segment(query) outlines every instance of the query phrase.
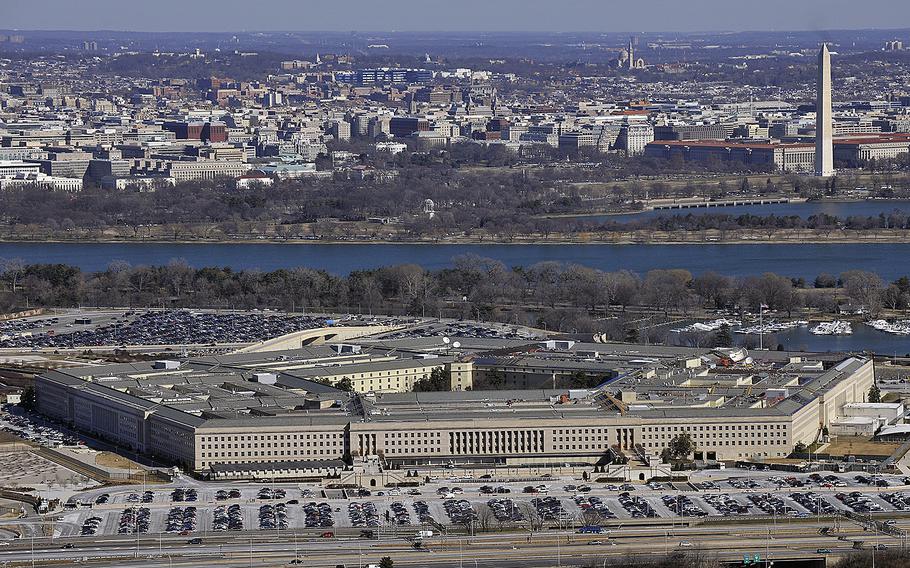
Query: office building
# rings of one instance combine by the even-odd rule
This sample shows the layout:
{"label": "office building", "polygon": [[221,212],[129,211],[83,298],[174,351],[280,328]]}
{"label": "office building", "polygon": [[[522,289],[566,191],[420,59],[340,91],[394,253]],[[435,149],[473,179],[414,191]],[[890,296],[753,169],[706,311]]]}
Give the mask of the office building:
{"label": "office building", "polygon": [[846,137],[836,139],[834,143],[834,158],[848,167],[857,167],[874,161],[895,159],[910,152],[910,134],[902,133]]}
{"label": "office building", "polygon": [[58,177],[46,175],[42,173],[21,173],[14,176],[8,177],[0,177],[0,190],[3,190],[22,187],[37,187],[57,191],[77,192],[83,189],[83,180],[80,178]]}
{"label": "office building", "polygon": [[225,123],[200,122],[170,121],[164,123],[163,129],[174,133],[176,139],[181,140],[198,140],[204,142],[227,142],[227,131]]}
{"label": "office building", "polygon": [[629,156],[643,154],[648,144],[654,140],[654,129],[650,124],[633,122],[622,126],[616,141],[616,147],[621,150],[625,151]]}
{"label": "office building", "polygon": [[655,140],[723,140],[731,136],[736,125],[732,124],[727,125],[723,124],[706,124],[702,125],[686,125],[654,126],[654,136]]}
{"label": "office building", "polygon": [[430,126],[428,121],[424,118],[410,117],[392,117],[389,122],[389,130],[391,134],[397,137],[404,137],[413,135],[419,132],[426,132],[430,131]]}
{"label": "office building", "polygon": [[157,159],[159,160],[134,160],[131,169],[131,175],[137,175],[143,177],[159,177],[170,178],[177,182],[196,180],[210,180],[223,177],[236,178],[246,173],[249,169],[249,165],[241,162],[205,160],[192,161],[188,160],[173,161]]}
{"label": "office building", "polygon": [[0,163],[0,177],[13,177],[19,174],[26,174],[39,173],[41,169],[39,163],[33,162],[27,162],[20,160],[2,160]]}
{"label": "office building", "polygon": [[[366,339],[354,344],[314,345],[298,349],[55,370],[42,373],[35,381],[38,411],[75,428],[131,449],[181,466],[198,475],[217,477],[226,467],[234,478],[248,477],[268,463],[280,470],[275,476],[294,476],[321,460],[343,460],[351,464],[376,459],[390,467],[484,464],[488,466],[610,463],[624,455],[658,456],[676,435],[686,431],[696,443],[696,460],[759,460],[789,456],[796,444],[818,441],[828,426],[852,415],[852,403],[864,403],[873,379],[873,362],[866,358],[764,352],[761,373],[731,361],[749,361],[744,349],[718,350],[546,341],[470,339],[454,354],[440,337],[395,340]],[[415,381],[432,376],[438,368],[451,392],[411,392]],[[580,373],[597,378],[595,388],[574,388],[567,381]],[[492,372],[503,381],[502,390],[484,390],[478,381],[488,380]],[[347,392],[334,388],[344,383],[354,390]]]}
{"label": "office building", "polygon": [[690,140],[692,141],[655,141],[646,146],[645,155],[666,160],[679,159],[701,163],[723,162],[732,161],[754,166],[764,166],[773,171],[796,172],[808,173],[813,171],[815,160],[815,147],[811,144],[790,144],[766,142],[751,143],[730,141]]}
{"label": "office building", "polygon": [[48,159],[39,161],[41,172],[49,176],[62,177],[77,178],[81,180],[87,176],[92,157],[92,153],[77,151],[66,151],[66,149],[51,149],[54,151],[49,152]]}

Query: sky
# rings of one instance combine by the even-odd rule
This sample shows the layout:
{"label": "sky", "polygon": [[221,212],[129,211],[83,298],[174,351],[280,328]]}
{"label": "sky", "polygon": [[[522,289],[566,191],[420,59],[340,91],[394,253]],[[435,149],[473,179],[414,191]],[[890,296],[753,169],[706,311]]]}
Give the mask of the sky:
{"label": "sky", "polygon": [[608,32],[825,30],[829,29],[910,28],[910,0],[497,0],[77,0],[0,0],[0,28],[43,30],[193,31],[235,32],[242,31],[592,31]]}

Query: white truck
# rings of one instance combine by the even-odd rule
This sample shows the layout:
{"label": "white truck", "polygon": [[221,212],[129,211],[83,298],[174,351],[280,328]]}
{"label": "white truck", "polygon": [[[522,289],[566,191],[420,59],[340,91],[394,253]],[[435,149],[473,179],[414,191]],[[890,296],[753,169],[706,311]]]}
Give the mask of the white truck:
{"label": "white truck", "polygon": [[433,531],[427,530],[421,530],[416,533],[414,538],[417,539],[431,538],[434,534]]}

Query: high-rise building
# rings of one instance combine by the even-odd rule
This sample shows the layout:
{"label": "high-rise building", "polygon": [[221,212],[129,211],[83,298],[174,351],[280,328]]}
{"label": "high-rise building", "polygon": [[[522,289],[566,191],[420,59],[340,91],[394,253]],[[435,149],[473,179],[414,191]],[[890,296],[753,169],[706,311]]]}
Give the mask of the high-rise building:
{"label": "high-rise building", "polygon": [[831,70],[830,54],[826,44],[823,44],[818,56],[818,71],[816,109],[816,135],[815,172],[816,176],[827,177],[834,175],[833,156],[833,132]]}

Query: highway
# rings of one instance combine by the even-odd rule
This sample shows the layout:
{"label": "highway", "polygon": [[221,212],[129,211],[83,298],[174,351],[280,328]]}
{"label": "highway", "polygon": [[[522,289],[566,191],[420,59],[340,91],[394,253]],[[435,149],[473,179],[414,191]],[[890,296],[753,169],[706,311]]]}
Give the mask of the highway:
{"label": "highway", "polygon": [[[286,566],[297,557],[306,566],[334,568],[339,565],[364,567],[390,555],[398,566],[454,566],[521,567],[525,568],[618,563],[630,554],[663,554],[675,551],[701,551],[727,559],[741,559],[744,553],[777,556],[816,555],[821,548],[836,556],[853,550],[854,541],[893,548],[901,546],[900,540],[881,534],[875,535],[857,523],[843,517],[809,515],[768,517],[756,508],[750,515],[724,517],[682,518],[665,509],[660,497],[667,494],[684,494],[706,508],[703,494],[725,494],[745,502],[755,492],[768,491],[791,501],[787,494],[811,490],[828,498],[842,512],[846,506],[832,496],[839,491],[866,493],[887,506],[880,496],[883,491],[908,490],[902,479],[895,476],[887,489],[851,483],[846,487],[775,488],[769,481],[770,472],[715,472],[714,480],[724,484],[723,490],[681,491],[671,486],[652,488],[639,484],[633,493],[650,500],[660,512],[659,519],[631,518],[615,500],[617,492],[596,485],[590,493],[600,495],[619,516],[602,522],[608,533],[581,535],[570,529],[536,532],[529,541],[525,527],[512,526],[512,532],[484,533],[476,525],[477,536],[455,535],[466,528],[453,522],[448,536],[429,538],[418,551],[406,537],[427,526],[414,524],[393,529],[383,526],[375,531],[380,539],[359,538],[362,529],[351,526],[345,505],[353,500],[313,495],[321,490],[284,483],[289,499],[328,501],[335,508],[333,538],[321,538],[324,528],[303,528],[299,505],[288,506],[291,529],[257,529],[256,514],[261,503],[274,502],[256,499],[260,484],[205,483],[183,477],[169,484],[147,486],[155,492],[153,501],[140,504],[151,510],[153,531],[142,535],[117,534],[119,512],[134,505],[126,496],[143,491],[140,486],[100,487],[77,494],[90,501],[107,492],[110,502],[46,515],[0,521],[0,527],[22,534],[21,538],[0,542],[0,566],[55,566],[230,566],[263,567]],[[191,504],[171,500],[171,490],[182,485],[198,491],[199,528],[185,535],[163,532],[163,516],[171,507]],[[218,503],[239,503],[245,511],[244,530],[212,532],[210,509]],[[442,501],[434,490],[455,480],[438,480],[422,488],[435,518],[443,520]],[[552,494],[561,498],[577,528],[581,524],[571,492],[561,487],[561,480],[552,479]],[[82,519],[90,515],[104,516],[103,530],[93,536],[78,536]],[[910,529],[909,512],[889,510],[874,515],[879,519],[894,519],[899,529]],[[732,475],[736,480],[753,479],[762,483],[760,489],[739,488],[720,480]],[[214,492],[227,486],[241,490],[241,498],[217,502]],[[353,499],[372,502],[384,511],[392,497],[377,494]],[[462,495],[480,509],[490,496],[477,494],[474,486]],[[512,488],[511,498],[529,500],[520,490],[523,482],[506,481]],[[54,538],[42,536],[46,525],[53,526]],[[409,503],[415,498],[403,494],[393,498]],[[826,526],[832,534],[820,534]],[[706,473],[697,479],[712,479]]]}
{"label": "highway", "polygon": [[[869,545],[882,544],[892,549],[901,545],[898,539],[881,534],[873,535],[852,524],[841,525],[843,539],[819,534],[820,529],[832,523],[812,521],[773,526],[750,523],[717,523],[692,527],[656,528],[644,526],[614,529],[610,534],[581,535],[570,532],[553,531],[534,534],[529,541],[526,533],[498,533],[428,539],[418,551],[410,540],[399,538],[381,540],[305,538],[285,533],[280,534],[256,532],[205,537],[200,545],[190,545],[186,537],[140,538],[138,549],[136,540],[128,537],[99,537],[89,542],[78,539],[23,539],[0,550],[0,563],[27,566],[34,562],[47,566],[69,565],[75,563],[93,566],[183,566],[268,567],[288,565],[297,556],[304,566],[332,568],[340,564],[350,567],[376,563],[384,556],[391,556],[398,566],[542,567],[617,562],[630,555],[664,554],[675,551],[702,551],[727,559],[736,559],[747,553],[774,557],[817,556],[817,549],[829,549],[834,556],[851,551],[855,540]],[[74,548],[62,548],[72,542]]]}

